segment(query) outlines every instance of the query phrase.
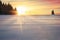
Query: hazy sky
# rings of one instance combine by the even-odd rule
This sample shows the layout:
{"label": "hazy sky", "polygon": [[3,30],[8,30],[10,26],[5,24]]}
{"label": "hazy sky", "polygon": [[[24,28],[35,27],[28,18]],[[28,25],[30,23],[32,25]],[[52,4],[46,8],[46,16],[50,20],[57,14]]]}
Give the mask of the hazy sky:
{"label": "hazy sky", "polygon": [[60,0],[1,0],[6,3],[10,2],[11,3],[13,7],[18,7],[16,6],[24,5],[29,7],[33,9],[28,12],[31,14],[39,14],[37,15],[42,14],[50,14],[52,9],[54,9],[56,14],[59,14],[60,12]]}

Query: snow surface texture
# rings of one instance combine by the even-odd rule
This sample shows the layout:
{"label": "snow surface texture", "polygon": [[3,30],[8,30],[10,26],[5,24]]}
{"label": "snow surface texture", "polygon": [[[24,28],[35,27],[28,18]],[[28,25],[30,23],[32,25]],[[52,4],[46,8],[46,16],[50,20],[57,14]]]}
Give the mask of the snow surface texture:
{"label": "snow surface texture", "polygon": [[13,15],[15,16],[11,15],[13,16],[9,15],[0,15],[0,40],[60,40],[60,16],[17,16]]}

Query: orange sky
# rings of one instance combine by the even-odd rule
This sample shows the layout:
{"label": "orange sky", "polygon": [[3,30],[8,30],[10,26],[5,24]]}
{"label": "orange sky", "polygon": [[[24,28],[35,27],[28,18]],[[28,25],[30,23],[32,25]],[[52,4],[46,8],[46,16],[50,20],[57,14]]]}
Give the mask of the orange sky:
{"label": "orange sky", "polygon": [[26,12],[27,14],[38,15],[50,15],[51,14],[51,10],[54,9],[56,14],[59,14],[60,12],[60,0],[21,0],[23,1],[19,0],[2,0],[3,2],[8,3],[8,2],[11,3],[12,6],[14,7],[21,6],[21,5],[29,7],[31,10],[30,10]]}

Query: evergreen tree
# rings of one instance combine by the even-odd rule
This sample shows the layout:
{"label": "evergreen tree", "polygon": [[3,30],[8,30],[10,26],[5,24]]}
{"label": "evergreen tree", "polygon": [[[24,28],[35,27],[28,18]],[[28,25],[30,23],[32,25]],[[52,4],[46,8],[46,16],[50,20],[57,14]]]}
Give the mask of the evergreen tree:
{"label": "evergreen tree", "polygon": [[0,0],[0,15],[10,15],[15,14],[10,11],[16,11],[16,9],[13,10],[13,8],[10,3],[6,4],[2,3],[2,1]]}
{"label": "evergreen tree", "polygon": [[12,8],[11,4],[7,3],[9,4],[7,6],[8,10],[13,10],[13,6]]}
{"label": "evergreen tree", "polygon": [[0,0],[0,14],[2,14],[2,1]]}

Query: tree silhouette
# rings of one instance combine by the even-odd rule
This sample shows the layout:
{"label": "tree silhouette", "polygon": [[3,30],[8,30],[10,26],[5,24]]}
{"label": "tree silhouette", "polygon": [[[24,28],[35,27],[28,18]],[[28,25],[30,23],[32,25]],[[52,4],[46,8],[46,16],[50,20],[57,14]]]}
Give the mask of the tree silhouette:
{"label": "tree silhouette", "polygon": [[10,3],[6,4],[2,3],[2,1],[0,0],[0,15],[11,15],[15,13],[10,12],[14,10],[14,11],[17,11],[13,9],[13,8]]}
{"label": "tree silhouette", "polygon": [[8,3],[7,8],[9,10],[13,10],[13,6],[12,8],[11,4]]}
{"label": "tree silhouette", "polygon": [[2,12],[2,2],[0,0],[0,15]]}

